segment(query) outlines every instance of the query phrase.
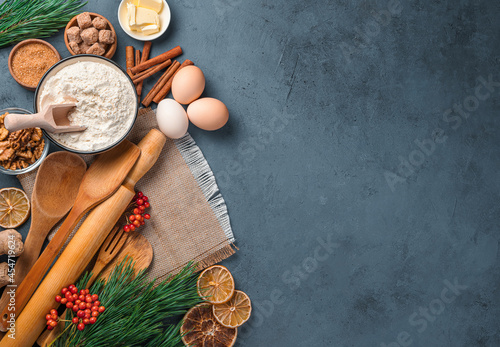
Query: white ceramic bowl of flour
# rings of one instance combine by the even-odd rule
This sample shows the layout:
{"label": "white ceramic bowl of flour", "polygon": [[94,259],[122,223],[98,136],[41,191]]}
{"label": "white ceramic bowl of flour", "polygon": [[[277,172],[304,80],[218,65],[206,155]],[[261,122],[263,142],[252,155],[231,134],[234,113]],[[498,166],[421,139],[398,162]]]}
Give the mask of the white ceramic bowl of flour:
{"label": "white ceramic bowl of flour", "polygon": [[99,56],[91,55],[77,55],[63,60],[55,64],[42,78],[35,92],[35,112],[39,112],[49,104],[75,102],[77,107],[68,115],[72,125],[83,125],[88,128],[82,132],[55,134],[44,131],[46,135],[53,143],[66,150],[81,154],[94,154],[106,151],[114,147],[124,140],[131,130],[136,120],[138,109],[138,101],[135,87],[129,76],[117,64],[110,60]]}

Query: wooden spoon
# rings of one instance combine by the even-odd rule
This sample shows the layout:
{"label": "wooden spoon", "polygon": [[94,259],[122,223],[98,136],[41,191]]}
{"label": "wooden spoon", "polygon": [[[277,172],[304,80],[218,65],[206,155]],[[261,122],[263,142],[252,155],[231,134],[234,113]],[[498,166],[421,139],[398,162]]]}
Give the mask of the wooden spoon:
{"label": "wooden spoon", "polygon": [[[72,231],[82,217],[92,208],[113,194],[120,186],[140,155],[140,150],[137,146],[126,140],[111,150],[99,155],[87,171],[80,186],[74,206],[61,226],[32,268],[24,280],[16,290],[15,311],[17,316],[19,315],[63,246]],[[0,330],[7,331],[8,325],[9,307],[4,309],[1,315]]]}
{"label": "wooden spoon", "polygon": [[[14,284],[20,284],[28,272],[36,261],[39,255],[45,239],[47,235],[52,228],[72,207],[75,201],[79,187],[86,170],[86,164],[82,158],[76,154],[68,152],[58,152],[50,154],[42,163],[37,174],[31,199],[31,226],[24,244],[24,251],[21,256],[17,259],[14,271]],[[0,308],[4,308],[8,303],[9,299],[8,290],[5,290],[0,300]]]}
{"label": "wooden spoon", "polygon": [[[134,270],[136,274],[140,271],[148,268],[153,258],[153,250],[151,245],[145,237],[138,232],[131,232],[127,234],[120,231],[115,238],[116,230],[113,230],[104,243],[101,249],[93,269],[92,270],[93,275],[86,287],[90,288],[96,278],[100,277],[107,280],[111,274],[112,270],[123,261],[126,256],[133,259],[134,263]],[[37,340],[38,345],[44,347],[49,346],[60,334],[64,328],[64,321],[51,331],[46,329]],[[108,247],[113,239],[114,246]],[[65,318],[65,313],[60,316]],[[102,272],[104,266],[106,271]]]}
{"label": "wooden spoon", "polygon": [[34,114],[9,114],[5,117],[4,122],[5,128],[11,132],[29,128],[39,127],[52,133],[57,133],[78,132],[83,131],[87,128],[84,126],[71,126],[68,117],[69,111],[77,105],[73,103],[69,103],[67,104],[51,104],[44,108],[41,112]]}

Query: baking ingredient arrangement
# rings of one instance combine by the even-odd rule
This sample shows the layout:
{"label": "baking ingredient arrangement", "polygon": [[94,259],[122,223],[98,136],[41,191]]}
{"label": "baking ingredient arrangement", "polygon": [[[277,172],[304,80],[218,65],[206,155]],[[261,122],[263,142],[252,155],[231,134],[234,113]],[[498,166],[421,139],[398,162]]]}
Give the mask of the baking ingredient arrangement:
{"label": "baking ingredient arrangement", "polygon": [[[171,270],[162,281],[148,278],[148,268],[155,258],[162,259],[171,254],[153,254],[153,247],[141,231],[160,216],[166,202],[154,199],[158,193],[136,190],[135,185],[161,158],[166,146],[185,146],[190,137],[187,133],[190,123],[203,130],[214,131],[223,127],[229,120],[228,107],[218,99],[203,96],[207,79],[201,68],[188,59],[178,61],[184,50],[179,46],[167,49],[148,40],[141,44],[142,51],[131,46],[124,47],[126,66],[122,68],[110,60],[117,50],[117,35],[111,23],[101,14],[77,11],[84,5],[80,0],[51,0],[40,2],[14,0],[0,4],[0,14],[4,19],[0,24],[0,47],[25,39],[10,51],[9,66],[13,78],[26,89],[34,91],[35,115],[20,109],[8,109],[0,117],[0,171],[7,174],[36,173],[31,200],[23,190],[15,188],[0,189],[0,226],[6,229],[0,233],[0,254],[9,254],[9,261],[0,265],[0,288],[9,284],[16,286],[14,303],[6,290],[0,299],[0,330],[5,331],[0,346],[29,346],[36,342],[41,346],[101,346],[124,345],[159,346],[234,346],[238,329],[251,316],[251,301],[244,292],[236,290],[234,278],[227,268],[219,265],[208,267],[235,252],[226,250],[210,259],[189,258],[179,267]],[[167,29],[170,19],[170,10],[164,0],[124,0],[119,7],[126,6],[126,22],[129,30],[144,37],[155,38]],[[46,42],[35,38],[49,36],[64,27],[64,41],[72,57],[61,60],[58,51]],[[139,140],[129,140],[139,117],[145,117],[156,103],[156,119]],[[25,241],[16,229],[28,220],[31,211],[32,224]],[[88,168],[80,154],[96,155]],[[144,82],[147,78],[156,81],[151,89],[144,92]],[[49,142],[64,150],[48,155]],[[189,241],[177,244],[176,252],[189,248]],[[52,237],[43,251],[41,246],[52,229]],[[144,113],[138,106],[149,108]],[[153,49],[163,53],[153,55]]]}

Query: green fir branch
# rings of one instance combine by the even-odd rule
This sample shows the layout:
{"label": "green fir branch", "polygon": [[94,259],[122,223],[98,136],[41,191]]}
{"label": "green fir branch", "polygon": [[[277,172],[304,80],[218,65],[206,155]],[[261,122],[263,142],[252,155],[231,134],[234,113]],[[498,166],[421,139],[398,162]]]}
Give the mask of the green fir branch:
{"label": "green fir branch", "polygon": [[[83,331],[78,331],[74,325],[67,330],[55,341],[53,346],[61,347],[66,346],[151,346],[172,347],[182,346],[179,325],[173,324],[166,325],[162,322],[167,318],[185,314],[186,311],[200,302],[196,287],[197,276],[192,265],[188,265],[178,274],[170,277],[158,284],[156,280],[148,281],[145,269],[135,276],[132,259],[126,258],[120,264],[116,266],[106,283],[102,280],[98,280],[90,289],[91,293],[99,294],[99,300],[106,308],[105,312],[99,315],[95,324],[86,326]],[[85,274],[78,283],[77,288],[85,288],[91,274]],[[74,315],[73,311],[69,310],[66,320],[70,320]],[[66,322],[66,327],[73,323]]]}
{"label": "green fir branch", "polygon": [[45,0],[41,1],[29,0],[5,0],[0,6],[0,48],[25,39],[47,37],[53,35],[61,28],[65,27],[69,20],[73,17],[78,14],[78,10],[87,3],[80,0]]}

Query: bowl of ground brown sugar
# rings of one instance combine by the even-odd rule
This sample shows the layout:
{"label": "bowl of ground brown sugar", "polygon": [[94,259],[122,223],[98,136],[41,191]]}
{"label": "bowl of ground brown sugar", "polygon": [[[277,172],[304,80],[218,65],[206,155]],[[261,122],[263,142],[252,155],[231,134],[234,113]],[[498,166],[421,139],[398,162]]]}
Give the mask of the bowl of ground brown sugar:
{"label": "bowl of ground brown sugar", "polygon": [[44,40],[34,39],[30,39],[21,42],[14,47],[10,53],[8,61],[9,70],[14,79],[23,87],[31,91],[35,90],[39,82],[47,70],[61,59],[59,52],[50,44]]}

